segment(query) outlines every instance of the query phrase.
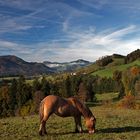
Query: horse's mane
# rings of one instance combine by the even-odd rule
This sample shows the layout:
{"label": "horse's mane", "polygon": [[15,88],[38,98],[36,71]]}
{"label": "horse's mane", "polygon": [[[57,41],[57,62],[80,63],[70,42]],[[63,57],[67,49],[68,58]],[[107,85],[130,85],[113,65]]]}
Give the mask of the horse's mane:
{"label": "horse's mane", "polygon": [[81,113],[82,114],[84,118],[89,118],[93,116],[93,115],[89,108],[83,103],[75,97],[72,97],[72,102],[73,100],[74,104]]}

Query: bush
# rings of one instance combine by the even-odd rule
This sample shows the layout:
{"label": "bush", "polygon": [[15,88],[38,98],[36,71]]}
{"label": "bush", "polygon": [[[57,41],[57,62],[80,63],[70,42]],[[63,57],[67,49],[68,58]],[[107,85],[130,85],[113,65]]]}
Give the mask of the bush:
{"label": "bush", "polygon": [[96,61],[96,64],[100,66],[105,66],[112,62],[113,62],[112,56],[106,56],[104,57],[103,57]]}
{"label": "bush", "polygon": [[28,101],[27,103],[20,108],[19,113],[20,116],[26,116],[30,114],[34,114],[33,113],[35,109],[32,101]]}
{"label": "bush", "polygon": [[139,104],[136,103],[136,101],[135,96],[134,96],[130,94],[125,96],[124,97],[122,100],[121,99],[117,105],[117,107],[131,109],[138,109],[139,107],[138,108]]}

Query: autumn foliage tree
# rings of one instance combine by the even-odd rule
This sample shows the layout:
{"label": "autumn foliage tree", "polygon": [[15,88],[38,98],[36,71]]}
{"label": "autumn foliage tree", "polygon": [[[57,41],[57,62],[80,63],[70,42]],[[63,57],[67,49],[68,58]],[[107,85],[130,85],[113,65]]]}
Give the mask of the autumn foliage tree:
{"label": "autumn foliage tree", "polygon": [[123,73],[123,82],[125,89],[125,95],[126,95],[130,94],[135,96],[135,95],[139,94],[136,92],[135,85],[139,83],[138,82],[140,79],[140,67],[136,66],[134,66],[124,72]]}
{"label": "autumn foliage tree", "polygon": [[113,73],[113,78],[116,82],[116,86],[118,87],[119,93],[119,98],[121,98],[125,95],[124,92],[124,86],[122,82],[122,72],[117,70]]}

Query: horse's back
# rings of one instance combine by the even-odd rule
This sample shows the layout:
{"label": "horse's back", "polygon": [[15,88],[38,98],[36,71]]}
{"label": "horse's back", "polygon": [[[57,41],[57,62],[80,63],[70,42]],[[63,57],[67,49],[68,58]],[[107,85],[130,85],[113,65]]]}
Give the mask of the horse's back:
{"label": "horse's back", "polygon": [[61,97],[54,95],[49,95],[47,96],[42,100],[44,101],[48,100],[46,101],[52,100],[56,100]]}
{"label": "horse's back", "polygon": [[45,97],[42,102],[44,103],[45,110],[48,112],[54,113],[59,116],[64,117],[68,116],[72,116],[78,113],[79,113],[79,112],[76,107],[73,100],[75,99],[73,98],[68,98],[68,99],[61,97],[53,95],[48,95],[50,96]]}
{"label": "horse's back", "polygon": [[51,106],[57,103],[60,97],[53,95],[49,95],[47,96],[41,101],[44,102],[44,105],[49,106]]}

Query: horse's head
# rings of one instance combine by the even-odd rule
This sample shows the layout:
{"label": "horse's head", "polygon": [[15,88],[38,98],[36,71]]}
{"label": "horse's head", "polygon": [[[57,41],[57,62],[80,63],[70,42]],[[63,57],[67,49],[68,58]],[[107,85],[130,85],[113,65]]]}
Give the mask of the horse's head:
{"label": "horse's head", "polygon": [[95,117],[91,117],[91,118],[86,119],[86,127],[88,128],[88,132],[91,134],[95,132],[95,127],[96,121]]}

